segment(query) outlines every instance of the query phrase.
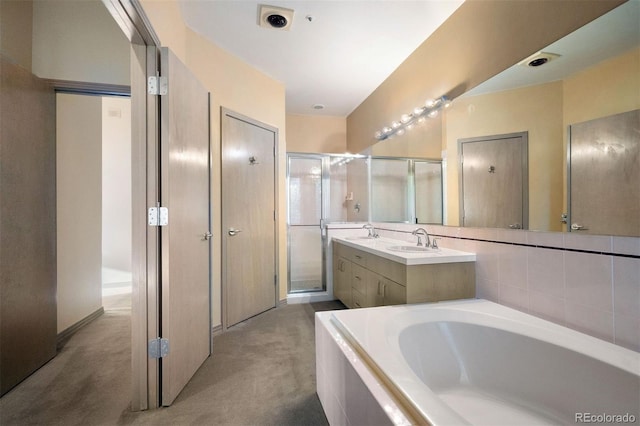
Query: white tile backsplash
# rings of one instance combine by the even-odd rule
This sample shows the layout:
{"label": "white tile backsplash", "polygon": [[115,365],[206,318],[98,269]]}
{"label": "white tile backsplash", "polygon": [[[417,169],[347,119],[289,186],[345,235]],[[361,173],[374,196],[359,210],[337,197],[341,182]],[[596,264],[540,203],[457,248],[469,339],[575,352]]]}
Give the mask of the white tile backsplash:
{"label": "white tile backsplash", "polygon": [[564,244],[565,248],[599,252],[611,252],[612,248],[612,236],[587,235],[583,235],[573,232],[564,234]]}
{"label": "white tile backsplash", "polygon": [[528,270],[526,270],[529,289],[553,296],[563,298],[565,297],[564,257],[565,251],[528,247],[527,250],[527,262]]}
{"label": "white tile backsplash", "polygon": [[640,320],[640,262],[638,259],[618,257],[613,257],[613,272],[614,312]]}
{"label": "white tile backsplash", "polygon": [[611,257],[607,256],[573,252],[565,252],[565,284],[566,290],[565,295],[567,299],[574,303],[608,312],[613,312],[613,297]]}

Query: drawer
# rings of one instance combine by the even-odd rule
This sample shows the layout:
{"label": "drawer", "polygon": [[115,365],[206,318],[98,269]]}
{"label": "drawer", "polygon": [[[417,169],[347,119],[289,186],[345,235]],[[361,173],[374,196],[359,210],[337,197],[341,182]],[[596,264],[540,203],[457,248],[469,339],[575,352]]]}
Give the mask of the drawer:
{"label": "drawer", "polygon": [[361,266],[356,264],[352,264],[351,275],[352,279],[351,280],[351,287],[359,292],[364,295],[366,294],[366,281],[367,271]]}
{"label": "drawer", "polygon": [[354,289],[352,289],[352,294],[353,308],[360,308],[367,307],[366,303],[366,299],[364,295],[363,295],[358,291]]}
{"label": "drawer", "polygon": [[350,257],[351,261],[355,263],[364,267],[367,267],[368,261],[368,257],[369,257],[367,253],[359,250],[351,249]]}

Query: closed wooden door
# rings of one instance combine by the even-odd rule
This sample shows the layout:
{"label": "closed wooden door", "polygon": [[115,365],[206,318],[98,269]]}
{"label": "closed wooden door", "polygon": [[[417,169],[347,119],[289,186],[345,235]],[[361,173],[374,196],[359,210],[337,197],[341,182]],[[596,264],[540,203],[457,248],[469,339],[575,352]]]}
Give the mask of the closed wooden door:
{"label": "closed wooden door", "polygon": [[640,237],[640,109],[569,126],[570,128],[570,189],[570,211],[569,232],[629,236]]}
{"label": "closed wooden door", "polygon": [[209,178],[210,174],[209,127],[209,94],[206,90],[179,59],[166,48],[161,48],[161,74],[168,78],[168,94],[161,96],[161,205],[169,209],[169,223],[161,228],[161,336],[169,340],[169,352],[160,362],[162,391],[161,396],[162,406],[170,405],[210,353],[211,326],[210,315],[210,297]]}
{"label": "closed wooden door", "polygon": [[528,229],[528,183],[527,160],[527,133],[504,135],[459,140],[460,166],[460,223],[467,227],[481,227],[523,229]]}
{"label": "closed wooden door", "polygon": [[274,307],[276,303],[276,291],[275,188],[275,148],[277,130],[227,110],[222,111],[222,230],[223,252],[223,293],[225,308],[223,315],[224,326],[228,327]]}
{"label": "closed wooden door", "polygon": [[56,355],[57,321],[56,290],[56,132],[55,94],[50,86],[26,70],[8,61],[0,55],[0,115],[2,119],[0,142],[1,171],[0,188],[0,395],[4,394]]}

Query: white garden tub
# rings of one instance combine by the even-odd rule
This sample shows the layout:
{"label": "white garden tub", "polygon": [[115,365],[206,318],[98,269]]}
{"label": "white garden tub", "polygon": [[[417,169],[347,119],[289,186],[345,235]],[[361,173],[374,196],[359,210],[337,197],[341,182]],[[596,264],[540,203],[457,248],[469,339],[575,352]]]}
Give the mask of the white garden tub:
{"label": "white garden tub", "polygon": [[[640,416],[640,354],[558,325],[485,300],[459,301],[316,313],[319,326],[324,327],[317,351],[319,395],[324,406],[330,403],[340,406],[345,419],[352,423],[349,412],[350,406],[335,395],[336,384],[331,384],[330,366],[320,358],[329,354],[326,345],[337,344],[361,383],[369,389],[361,390],[382,407],[378,412],[393,413],[375,423],[412,423],[440,425],[510,425],[598,423],[638,423]],[[340,416],[328,415],[329,420],[341,424]],[[355,392],[353,388],[342,393]]]}

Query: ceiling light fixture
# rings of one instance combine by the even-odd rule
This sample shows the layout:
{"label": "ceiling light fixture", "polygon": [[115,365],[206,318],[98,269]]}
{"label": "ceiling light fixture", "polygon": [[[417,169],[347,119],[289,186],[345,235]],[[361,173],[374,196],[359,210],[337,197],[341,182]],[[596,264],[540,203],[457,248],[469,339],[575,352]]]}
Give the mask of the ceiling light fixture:
{"label": "ceiling light fixture", "polygon": [[325,106],[324,104],[317,103],[317,104],[312,105],[313,109],[318,110],[322,110],[326,107]]}
{"label": "ceiling light fixture", "polygon": [[434,99],[430,99],[425,102],[425,106],[420,106],[415,108],[412,113],[402,115],[400,120],[392,122],[391,126],[386,126],[375,133],[375,138],[380,141],[388,139],[396,135],[403,135],[406,130],[410,130],[416,124],[420,124],[424,122],[426,117],[435,118],[441,109],[449,107],[452,101],[446,96],[441,96],[440,98]]}

